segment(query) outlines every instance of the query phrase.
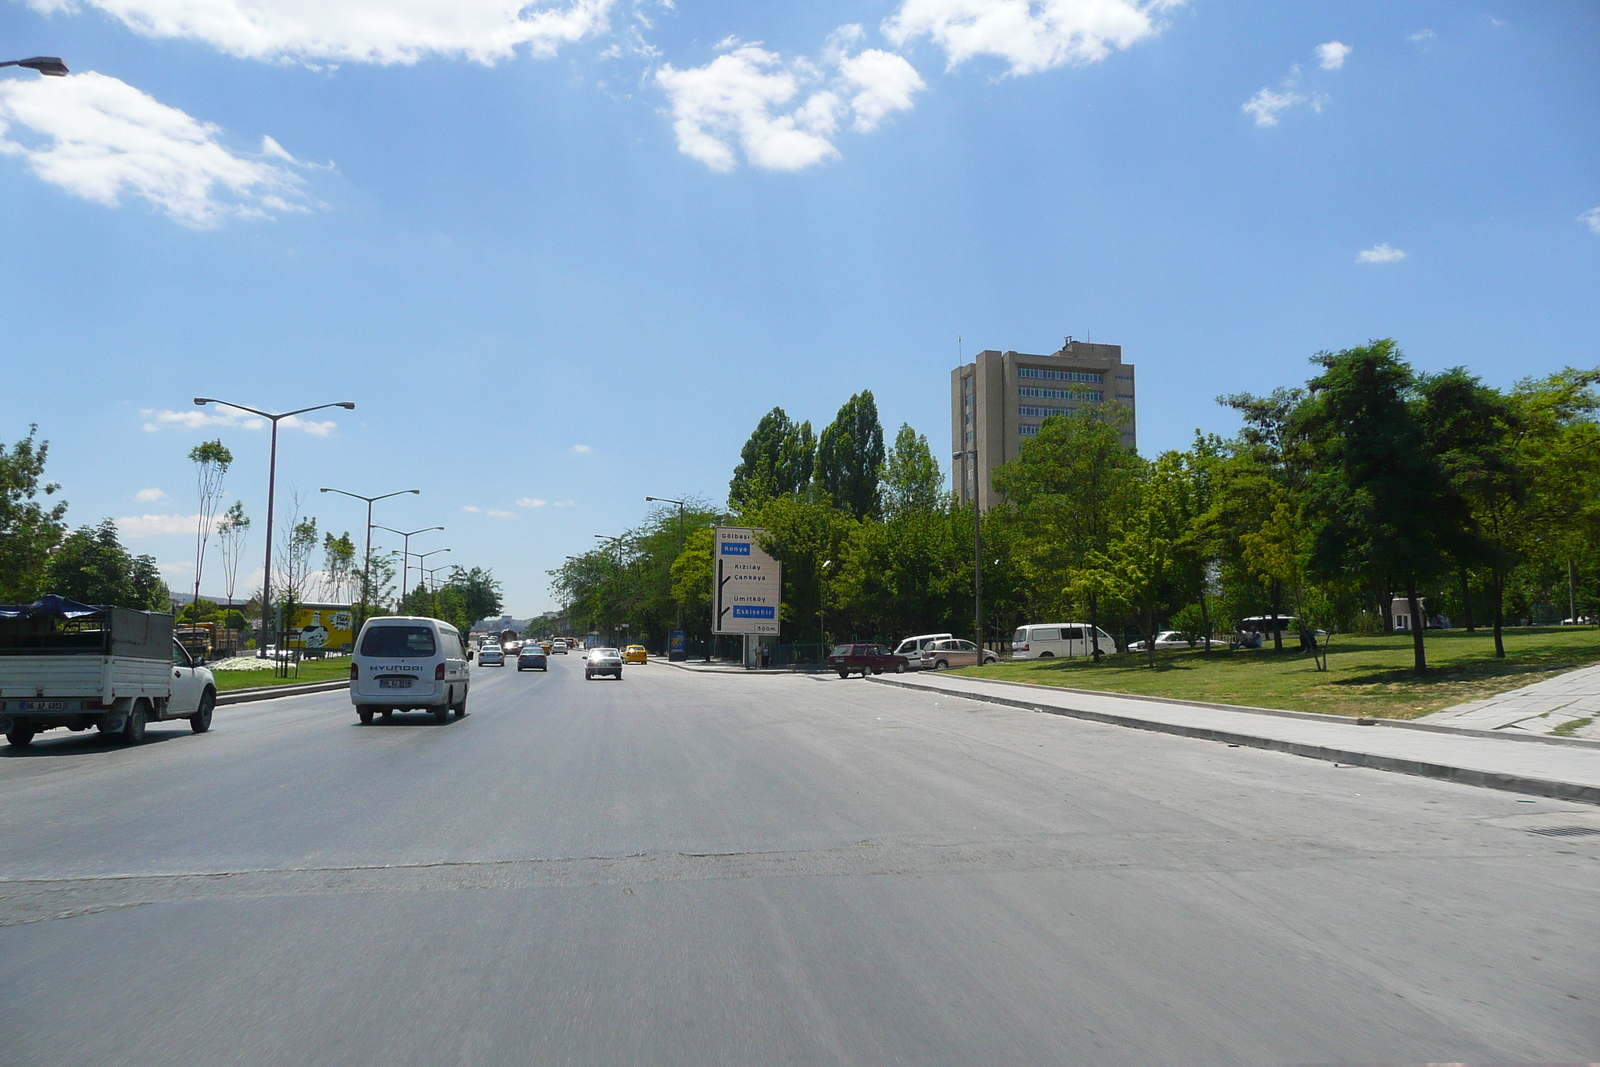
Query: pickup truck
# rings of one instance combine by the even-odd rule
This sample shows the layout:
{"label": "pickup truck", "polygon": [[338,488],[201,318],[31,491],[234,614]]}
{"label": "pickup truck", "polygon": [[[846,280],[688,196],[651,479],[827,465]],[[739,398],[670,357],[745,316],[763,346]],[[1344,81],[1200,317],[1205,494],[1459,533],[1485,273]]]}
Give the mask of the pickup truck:
{"label": "pickup truck", "polygon": [[910,667],[909,657],[890,652],[879,644],[848,644],[834,647],[827,659],[827,665],[838,672],[840,678],[848,678],[851,672],[859,671],[864,679],[869,674],[880,674],[887,670],[902,674]]}
{"label": "pickup truck", "polygon": [[216,698],[215,676],[174,640],[172,614],[81,604],[56,596],[47,596],[31,605],[0,606],[0,727],[11,746],[28,746],[39,731],[57,728],[81,731],[94,727],[104,734],[132,744],[143,739],[147,722],[187,719],[196,734],[209,730]]}

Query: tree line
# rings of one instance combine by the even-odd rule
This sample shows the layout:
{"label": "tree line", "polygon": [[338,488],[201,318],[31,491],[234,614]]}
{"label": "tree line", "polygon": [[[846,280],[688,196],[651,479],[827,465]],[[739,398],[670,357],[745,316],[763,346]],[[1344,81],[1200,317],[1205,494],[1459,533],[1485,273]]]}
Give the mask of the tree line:
{"label": "tree line", "polygon": [[[1600,524],[1600,372],[1568,369],[1498,390],[1462,368],[1423,374],[1410,367],[1392,339],[1312,357],[1316,373],[1303,387],[1218,398],[1243,421],[1232,438],[1196,431],[1192,446],[1145,459],[1120,443],[1123,411],[1111,405],[1051,417],[992,478],[1000,500],[981,516],[985,643],[1002,646],[1023,622],[1078,620],[1145,638],[1170,627],[1202,638],[1230,631],[1242,618],[1291,615],[1299,628],[1337,633],[1394,631],[1394,602],[1406,603],[1416,667],[1427,666],[1422,619],[1448,616],[1455,626],[1491,628],[1499,656],[1504,626],[1600,613],[1600,561],[1593,549]],[[630,639],[662,640],[681,612],[691,638],[709,636],[712,525],[762,527],[764,549],[784,563],[781,640],[891,639],[926,631],[973,636],[974,510],[948,491],[926,437],[904,424],[887,448],[872,393],[853,395],[820,434],[777,407],[762,418],[739,455],[725,508],[694,500],[684,513],[661,506],[621,538],[577,556],[549,574],[576,627],[615,631],[626,623]]]}

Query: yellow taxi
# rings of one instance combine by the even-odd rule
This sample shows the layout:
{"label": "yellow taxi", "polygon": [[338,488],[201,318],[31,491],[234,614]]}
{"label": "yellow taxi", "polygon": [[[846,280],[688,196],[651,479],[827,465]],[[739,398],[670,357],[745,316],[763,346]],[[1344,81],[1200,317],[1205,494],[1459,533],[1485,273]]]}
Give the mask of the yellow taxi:
{"label": "yellow taxi", "polygon": [[646,648],[642,645],[637,644],[627,645],[624,651],[623,659],[625,663],[634,663],[647,664],[648,654]]}

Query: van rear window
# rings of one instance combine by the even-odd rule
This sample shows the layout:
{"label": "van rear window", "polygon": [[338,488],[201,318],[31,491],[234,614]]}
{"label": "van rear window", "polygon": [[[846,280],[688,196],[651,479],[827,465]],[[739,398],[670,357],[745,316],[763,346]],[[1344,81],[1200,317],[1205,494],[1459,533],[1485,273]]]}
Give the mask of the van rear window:
{"label": "van rear window", "polygon": [[437,650],[432,630],[424,626],[380,626],[369,629],[362,640],[360,654],[368,657],[391,658],[413,658],[433,656]]}
{"label": "van rear window", "polygon": [[1057,641],[1061,639],[1061,634],[1059,628],[1051,627],[1047,628],[1039,627],[1032,630],[1031,640],[1035,641],[1048,642]]}

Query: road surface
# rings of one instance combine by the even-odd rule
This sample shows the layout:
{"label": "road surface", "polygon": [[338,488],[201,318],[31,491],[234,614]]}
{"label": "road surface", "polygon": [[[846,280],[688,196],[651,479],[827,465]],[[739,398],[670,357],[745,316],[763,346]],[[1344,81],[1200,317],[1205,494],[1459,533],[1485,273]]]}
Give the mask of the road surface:
{"label": "road surface", "polygon": [[131,749],[57,731],[0,758],[0,1063],[22,1065],[884,1064],[955,1065],[1600,1061],[1600,835],[1544,836],[1528,829],[1600,824],[1594,809],[892,689],[856,679],[694,674],[658,664],[626,668],[624,680],[585,682],[579,656],[554,656],[549,674],[477,667],[466,718],[442,726],[421,714],[361,727],[342,693],[220,708],[210,735],[163,723]]}

